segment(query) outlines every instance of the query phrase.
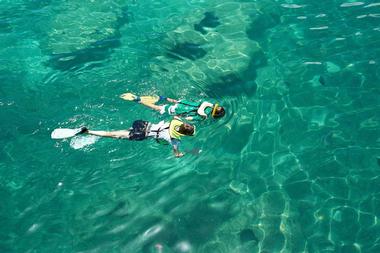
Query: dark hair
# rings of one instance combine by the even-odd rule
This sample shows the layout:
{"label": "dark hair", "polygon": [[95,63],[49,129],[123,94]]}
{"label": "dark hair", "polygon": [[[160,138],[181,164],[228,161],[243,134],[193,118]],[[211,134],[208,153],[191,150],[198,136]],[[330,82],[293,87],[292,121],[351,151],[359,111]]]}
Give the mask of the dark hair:
{"label": "dark hair", "polygon": [[213,118],[220,118],[224,116],[225,115],[225,111],[223,107],[219,106],[215,109],[214,115],[213,113]]}
{"label": "dark hair", "polygon": [[184,124],[180,125],[179,130],[178,132],[185,135],[189,136],[194,134],[194,126],[191,125],[186,123],[182,123]]}

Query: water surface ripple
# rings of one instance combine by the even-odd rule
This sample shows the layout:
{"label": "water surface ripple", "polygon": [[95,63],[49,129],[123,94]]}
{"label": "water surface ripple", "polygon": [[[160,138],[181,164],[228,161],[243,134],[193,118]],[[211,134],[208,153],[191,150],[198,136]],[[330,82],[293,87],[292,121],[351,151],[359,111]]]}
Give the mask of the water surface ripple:
{"label": "water surface ripple", "polygon": [[[17,1],[0,1],[0,200],[0,252],[197,252],[202,253],[221,252],[380,252],[380,231],[377,222],[380,211],[380,87],[380,2],[338,0],[305,1],[272,0],[144,1],[127,0],[81,1]],[[140,105],[121,100],[118,95],[128,91],[140,94],[157,94],[175,98],[218,102],[227,108],[226,118],[197,124],[197,136],[185,139],[181,147],[186,154],[181,160],[174,158],[170,148],[151,141],[135,142],[120,140],[81,137],[60,141],[50,140],[53,128],[86,126],[90,128],[107,130],[126,129],[138,118],[155,122],[168,119]]]}

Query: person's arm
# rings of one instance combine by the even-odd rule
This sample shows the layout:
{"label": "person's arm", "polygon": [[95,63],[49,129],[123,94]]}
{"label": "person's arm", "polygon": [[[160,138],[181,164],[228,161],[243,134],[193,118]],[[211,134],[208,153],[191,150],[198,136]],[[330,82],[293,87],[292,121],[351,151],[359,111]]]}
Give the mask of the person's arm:
{"label": "person's arm", "polygon": [[171,142],[171,144],[173,148],[174,155],[178,158],[184,156],[184,154],[183,153],[179,151],[179,147],[180,141],[176,140],[177,139],[172,139]]}
{"label": "person's arm", "polygon": [[87,132],[83,132],[92,135],[103,137],[118,138],[129,138],[130,131],[126,130],[114,131],[99,131],[87,130]]}
{"label": "person's arm", "polygon": [[207,118],[207,113],[206,115],[205,110],[207,107],[211,107],[211,109],[214,105],[208,102],[203,102],[198,109],[197,112],[200,116]]}
{"label": "person's arm", "polygon": [[[193,121],[199,121],[203,120],[203,118],[197,115],[195,116],[189,116],[182,118],[185,119],[185,120],[190,122]],[[173,117],[176,118],[180,120],[181,120],[181,118],[177,116]]]}
{"label": "person's arm", "polygon": [[178,100],[177,100],[170,98],[166,98],[167,101],[171,103],[178,103]]}
{"label": "person's arm", "polygon": [[173,119],[177,119],[178,120],[183,121],[183,119],[190,121],[194,120],[194,117],[188,116],[189,117],[184,117],[180,118],[182,117],[176,115],[176,116],[173,117]]}
{"label": "person's arm", "polygon": [[173,150],[176,157],[179,158],[185,155],[184,154],[184,153],[181,152],[177,149],[173,147]]}

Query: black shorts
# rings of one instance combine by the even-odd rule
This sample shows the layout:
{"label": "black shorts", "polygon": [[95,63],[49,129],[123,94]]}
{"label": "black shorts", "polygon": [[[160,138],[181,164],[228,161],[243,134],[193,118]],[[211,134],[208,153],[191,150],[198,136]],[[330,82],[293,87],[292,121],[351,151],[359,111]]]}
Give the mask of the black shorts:
{"label": "black shorts", "polygon": [[138,141],[143,140],[146,138],[146,132],[149,122],[141,120],[137,120],[133,122],[132,127],[130,130],[129,139]]}

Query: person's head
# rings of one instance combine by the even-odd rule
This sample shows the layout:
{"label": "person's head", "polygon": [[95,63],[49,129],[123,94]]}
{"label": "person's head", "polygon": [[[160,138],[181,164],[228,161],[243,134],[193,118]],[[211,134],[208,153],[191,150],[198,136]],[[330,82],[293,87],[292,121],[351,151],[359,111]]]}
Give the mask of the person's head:
{"label": "person's head", "polygon": [[185,135],[189,136],[194,135],[195,130],[194,126],[187,123],[184,123],[179,127],[178,132],[184,135]]}
{"label": "person's head", "polygon": [[223,107],[218,105],[219,104],[215,104],[212,111],[212,117],[216,119],[219,118],[223,117],[225,115],[225,111]]}

